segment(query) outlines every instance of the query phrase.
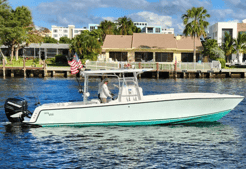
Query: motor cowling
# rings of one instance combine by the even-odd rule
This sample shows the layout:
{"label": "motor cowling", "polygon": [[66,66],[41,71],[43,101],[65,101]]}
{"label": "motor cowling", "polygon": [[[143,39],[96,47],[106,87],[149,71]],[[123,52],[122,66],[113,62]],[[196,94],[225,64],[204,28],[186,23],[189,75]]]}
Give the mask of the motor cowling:
{"label": "motor cowling", "polygon": [[25,99],[21,98],[8,98],[6,101],[4,106],[6,115],[9,121],[12,122],[20,122],[24,121],[24,117],[28,117],[28,114],[31,113],[27,110],[28,106],[27,101]]}

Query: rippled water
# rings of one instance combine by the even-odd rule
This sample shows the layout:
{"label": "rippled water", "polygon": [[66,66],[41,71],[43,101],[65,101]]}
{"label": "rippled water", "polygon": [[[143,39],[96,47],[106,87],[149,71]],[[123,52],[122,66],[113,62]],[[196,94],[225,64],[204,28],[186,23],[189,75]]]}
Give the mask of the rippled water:
{"label": "rippled water", "polygon": [[[39,99],[41,103],[74,101],[81,100],[81,96],[77,91],[77,83],[75,79],[66,79],[50,78],[46,79],[34,78],[23,79],[21,78],[14,78],[12,79],[0,80],[1,87],[0,94],[0,168],[207,168],[246,168],[246,102],[244,100],[231,112],[216,123],[185,125],[146,126],[136,127],[68,127],[46,128],[29,128],[18,125],[9,125],[5,116],[3,105],[6,99],[10,97],[18,96],[26,98],[29,104],[29,110],[35,109],[35,102]],[[246,79],[162,79],[158,80],[152,79],[141,79],[140,84],[145,94],[151,94],[181,92],[211,92],[231,94],[236,94],[246,96]],[[97,92],[97,83],[100,79],[95,79],[90,84],[92,92],[91,96],[96,98]],[[116,92],[116,90],[111,86],[111,91]],[[115,81],[111,80],[111,84]]]}

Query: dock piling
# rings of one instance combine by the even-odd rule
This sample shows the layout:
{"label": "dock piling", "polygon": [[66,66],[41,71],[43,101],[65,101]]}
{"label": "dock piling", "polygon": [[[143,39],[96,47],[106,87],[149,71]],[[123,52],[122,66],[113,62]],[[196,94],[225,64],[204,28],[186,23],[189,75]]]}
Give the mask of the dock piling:
{"label": "dock piling", "polygon": [[3,57],[3,76],[4,80],[6,78],[5,65],[5,61]]}
{"label": "dock piling", "polygon": [[26,70],[25,61],[25,57],[23,60],[23,68],[24,74],[24,78],[26,78]]}
{"label": "dock piling", "polygon": [[14,77],[14,70],[12,68],[11,73],[11,77]]}

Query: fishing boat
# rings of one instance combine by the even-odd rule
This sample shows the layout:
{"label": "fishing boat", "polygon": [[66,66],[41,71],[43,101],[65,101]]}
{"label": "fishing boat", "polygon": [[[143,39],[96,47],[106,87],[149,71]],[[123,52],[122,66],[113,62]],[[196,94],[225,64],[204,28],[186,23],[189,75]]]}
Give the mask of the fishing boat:
{"label": "fishing boat", "polygon": [[[10,122],[20,122],[24,124],[42,126],[109,126],[114,125],[127,126],[150,125],[173,124],[193,123],[202,122],[213,122],[217,121],[234,109],[244,98],[244,96],[212,93],[179,93],[169,94],[147,95],[143,95],[143,91],[138,82],[138,75],[149,70],[150,69],[119,69],[117,70],[95,70],[81,71],[81,76],[84,76],[83,96],[83,100],[78,102],[53,103],[40,105],[32,112],[28,111],[28,105],[26,100],[21,98],[11,98],[7,99],[4,106],[6,115]],[[97,99],[90,99],[90,96],[88,83],[91,77],[106,76],[111,77],[116,77],[117,81],[118,93],[117,98],[106,103],[102,103]]]}

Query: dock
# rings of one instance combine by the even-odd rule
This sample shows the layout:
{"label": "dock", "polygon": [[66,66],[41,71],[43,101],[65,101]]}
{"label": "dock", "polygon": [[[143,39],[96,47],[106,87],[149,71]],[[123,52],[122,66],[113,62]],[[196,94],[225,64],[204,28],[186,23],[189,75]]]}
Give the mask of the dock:
{"label": "dock", "polygon": [[[90,61],[86,66],[86,70],[94,70],[117,69],[121,68],[125,69],[129,68],[144,69],[150,69],[152,70],[139,75],[139,78],[143,77],[154,78],[214,78],[246,78],[246,69],[241,68],[227,69],[221,69],[220,64],[210,63],[177,63],[175,64],[171,63],[149,62],[137,62],[131,63],[130,68],[125,66],[130,64],[123,62],[114,63],[104,62]],[[70,66],[56,67],[52,67],[48,66],[38,67],[25,66],[24,64],[20,67],[6,67],[4,64],[0,69],[0,74],[3,78],[10,77],[66,77],[79,77],[79,74],[75,75],[71,74]]]}
{"label": "dock", "polygon": [[[140,77],[157,78],[246,78],[246,69],[232,69],[210,70],[206,69],[200,70],[176,70],[178,71],[170,70],[163,70],[153,69],[152,71],[146,72],[138,76]],[[63,77],[67,78],[68,77],[76,77],[76,75],[72,75],[70,69],[70,67],[49,67],[45,68],[37,67],[26,67],[25,69],[22,67],[0,67],[0,77],[4,77],[2,78],[9,77],[28,77],[26,78],[33,77]]]}

